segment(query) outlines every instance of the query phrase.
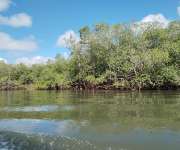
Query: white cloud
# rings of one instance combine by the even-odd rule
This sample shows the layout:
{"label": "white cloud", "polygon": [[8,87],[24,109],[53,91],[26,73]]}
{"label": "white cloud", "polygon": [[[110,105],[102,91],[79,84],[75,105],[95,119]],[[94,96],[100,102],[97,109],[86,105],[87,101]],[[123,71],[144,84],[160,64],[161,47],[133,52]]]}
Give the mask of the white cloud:
{"label": "white cloud", "polygon": [[21,13],[17,14],[13,15],[14,16],[7,17],[0,15],[0,24],[3,25],[8,25],[14,27],[30,27],[32,25],[32,21],[31,16],[30,16],[25,13]]}
{"label": "white cloud", "polygon": [[53,61],[54,59],[50,57],[38,56],[33,56],[35,57],[27,58],[29,57],[24,57],[16,59],[16,64],[21,64],[22,63],[28,66],[31,66],[35,64],[46,64],[49,60]]}
{"label": "white cloud", "polygon": [[12,0],[0,0],[0,12],[3,11],[7,10],[12,2],[10,1]]}
{"label": "white cloud", "polygon": [[137,33],[141,33],[147,29],[152,26],[154,29],[154,27],[159,28],[167,28],[170,22],[170,20],[169,20],[161,14],[152,14],[148,15],[141,20],[142,21],[136,22],[133,24],[132,24],[131,28],[133,32]]}
{"label": "white cloud", "polygon": [[58,39],[56,44],[59,48],[60,47],[70,48],[73,44],[77,44],[80,40],[79,36],[72,30],[70,30],[66,32],[62,35],[60,35]]}
{"label": "white cloud", "polygon": [[180,5],[178,8],[177,6],[177,10],[179,17],[180,15]]}
{"label": "white cloud", "polygon": [[21,39],[22,40],[15,39],[8,34],[3,32],[0,32],[0,50],[4,50],[13,52],[18,51],[23,52],[21,51],[25,52],[29,52],[37,49],[38,47],[38,46],[35,40],[31,38]]}
{"label": "white cloud", "polygon": [[161,14],[151,14],[143,18],[140,22],[142,24],[150,24],[148,23],[152,24],[156,24],[162,26],[160,27],[166,28],[168,25],[170,21],[163,15]]}
{"label": "white cloud", "polygon": [[3,58],[0,58],[0,61],[2,61],[7,64],[7,60]]}
{"label": "white cloud", "polygon": [[62,55],[65,59],[68,59],[70,56],[70,52],[68,50],[67,52],[63,52]]}

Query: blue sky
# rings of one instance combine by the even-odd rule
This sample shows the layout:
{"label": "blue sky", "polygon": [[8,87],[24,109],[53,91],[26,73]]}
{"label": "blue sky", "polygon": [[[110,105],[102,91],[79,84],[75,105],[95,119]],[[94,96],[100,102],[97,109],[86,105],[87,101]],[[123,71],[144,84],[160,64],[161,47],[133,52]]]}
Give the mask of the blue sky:
{"label": "blue sky", "polygon": [[98,23],[107,23],[111,24],[120,23],[124,23],[138,21],[142,21],[145,16],[152,15],[145,19],[147,20],[152,19],[155,15],[159,14],[160,19],[172,20],[179,19],[180,13],[180,7],[178,15],[178,8],[180,5],[180,1],[178,0],[108,0],[0,0],[0,58],[6,59],[10,63],[14,63],[18,60],[31,61],[34,57],[39,56],[38,59],[44,59],[47,57],[54,57],[58,52],[63,54],[67,51],[60,43],[57,47],[57,42],[58,38],[66,32],[71,31],[77,32],[82,27],[87,25],[92,26]]}

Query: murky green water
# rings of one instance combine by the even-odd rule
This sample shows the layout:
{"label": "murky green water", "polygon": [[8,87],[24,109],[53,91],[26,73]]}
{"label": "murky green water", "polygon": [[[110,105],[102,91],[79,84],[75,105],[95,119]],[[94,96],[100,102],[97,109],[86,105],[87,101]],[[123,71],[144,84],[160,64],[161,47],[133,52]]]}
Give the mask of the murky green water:
{"label": "murky green water", "polygon": [[0,149],[23,150],[96,150],[180,150],[180,91],[148,91],[140,93],[136,92],[85,92],[72,92],[68,91],[58,92],[36,91],[32,92],[22,91],[15,91],[13,92],[0,92]]}

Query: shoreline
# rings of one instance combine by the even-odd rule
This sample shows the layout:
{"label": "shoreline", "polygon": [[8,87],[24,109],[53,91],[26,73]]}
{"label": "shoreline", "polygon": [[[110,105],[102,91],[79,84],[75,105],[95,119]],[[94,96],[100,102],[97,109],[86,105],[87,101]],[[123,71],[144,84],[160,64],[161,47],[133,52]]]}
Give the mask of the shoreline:
{"label": "shoreline", "polygon": [[165,91],[170,91],[168,90],[176,91],[180,89],[180,87],[176,87],[170,86],[162,87],[146,88],[136,89],[131,88],[133,89],[127,88],[116,88],[114,87],[106,88],[103,86],[96,87],[92,88],[73,87],[69,86],[70,87],[64,87],[58,88],[54,87],[48,88],[49,87],[44,88],[40,87],[36,87],[36,88],[32,85],[19,85],[21,86],[13,87],[5,87],[1,88],[0,86],[0,91],[18,91],[22,90],[27,91],[34,91],[32,90],[37,91],[64,91],[68,90],[75,91],[120,91],[125,92],[142,91],[160,91],[158,90]]}

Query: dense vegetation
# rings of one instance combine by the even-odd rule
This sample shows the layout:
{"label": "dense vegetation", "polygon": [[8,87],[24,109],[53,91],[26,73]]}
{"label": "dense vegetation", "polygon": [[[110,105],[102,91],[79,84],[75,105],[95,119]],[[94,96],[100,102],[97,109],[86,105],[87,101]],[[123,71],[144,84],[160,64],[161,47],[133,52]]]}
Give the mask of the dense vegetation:
{"label": "dense vegetation", "polygon": [[167,28],[162,28],[158,25],[153,24],[143,25],[132,24],[126,25],[119,24],[115,25],[98,24],[93,28],[85,27],[79,30],[80,37],[80,41],[76,42],[71,38],[68,42],[68,47],[72,53],[68,59],[64,59],[61,55],[57,55],[54,61],[49,61],[46,65],[38,64],[31,66],[27,66],[23,64],[19,64],[15,65],[11,64],[0,63],[0,89],[7,89],[22,88],[26,87],[36,89],[63,89],[67,88],[84,89],[120,89],[124,90],[157,89],[167,89],[180,87],[180,22],[177,21],[171,22]]}

